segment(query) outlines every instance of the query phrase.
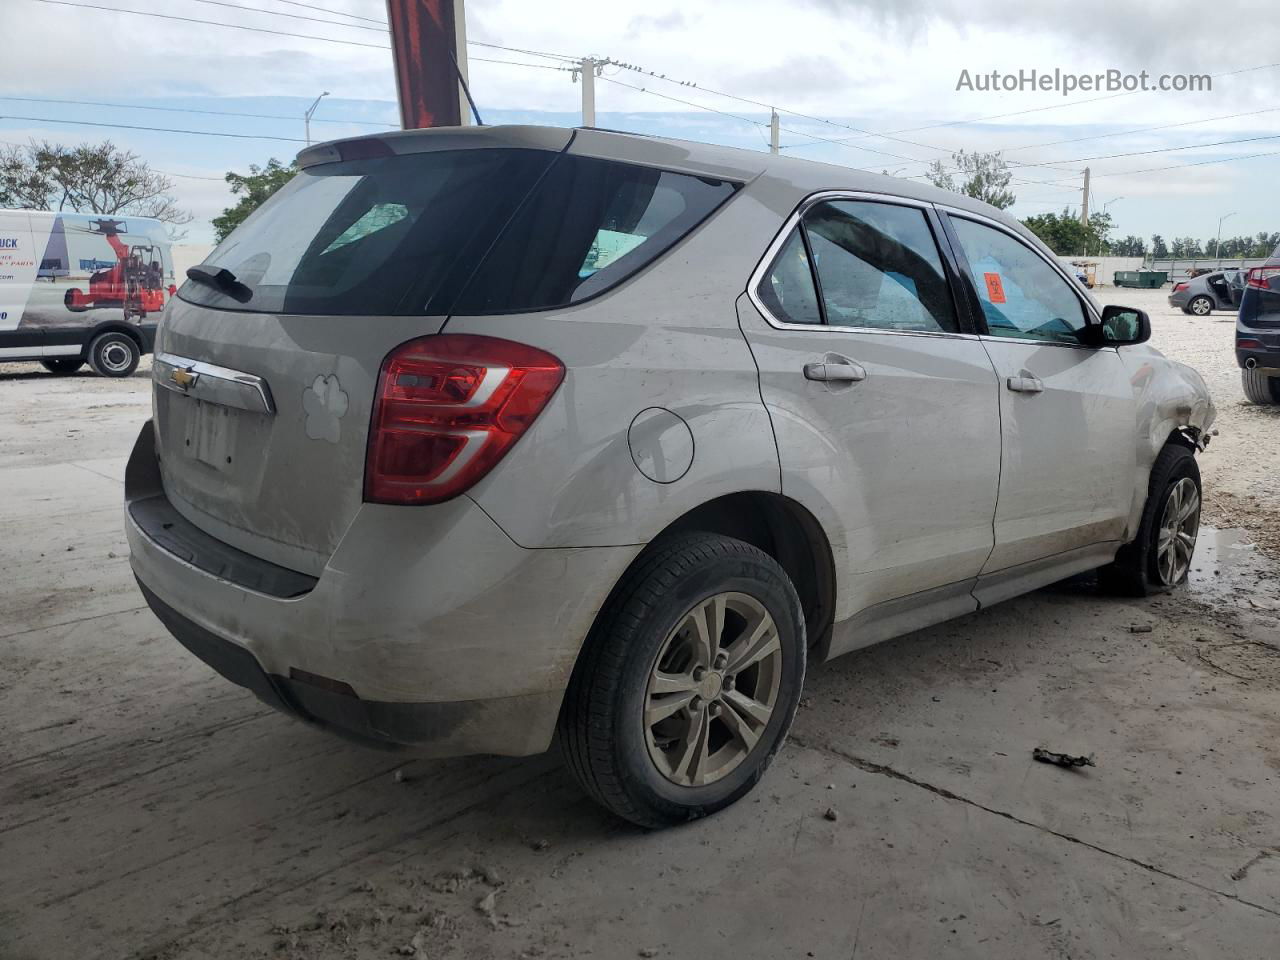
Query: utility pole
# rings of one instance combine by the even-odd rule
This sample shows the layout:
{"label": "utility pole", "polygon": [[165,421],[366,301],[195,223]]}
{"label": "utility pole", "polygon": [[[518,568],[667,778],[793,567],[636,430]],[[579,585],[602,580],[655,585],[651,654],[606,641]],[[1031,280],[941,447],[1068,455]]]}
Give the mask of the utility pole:
{"label": "utility pole", "polygon": [[1089,211],[1090,183],[1090,168],[1086,167],[1084,171],[1082,198],[1081,224],[1088,227]]}
{"label": "utility pole", "polygon": [[1235,215],[1235,212],[1224,215],[1219,219],[1217,233],[1217,238],[1215,242],[1215,253],[1218,259],[1217,267],[1221,268],[1222,259],[1221,250],[1221,241],[1222,225],[1225,219]]}
{"label": "utility pole", "polygon": [[780,151],[779,132],[779,116],[776,109],[771,108],[770,129],[770,150],[771,154],[778,155]]}
{"label": "utility pole", "polygon": [[328,96],[330,92],[326,91],[316,98],[316,99],[306,111],[304,115],[305,139],[307,147],[311,145],[310,126],[311,119],[323,97]]}
{"label": "utility pole", "polygon": [[580,75],[582,87],[582,126],[587,127],[596,127],[594,79],[596,75],[597,63],[593,58],[583,58],[577,71]]}

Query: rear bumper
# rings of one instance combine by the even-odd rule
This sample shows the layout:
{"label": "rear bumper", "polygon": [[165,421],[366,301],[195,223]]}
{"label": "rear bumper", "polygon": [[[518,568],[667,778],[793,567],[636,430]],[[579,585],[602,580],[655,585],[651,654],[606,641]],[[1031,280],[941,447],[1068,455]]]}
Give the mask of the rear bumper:
{"label": "rear bumper", "polygon": [[[1251,359],[1254,367],[1265,369],[1273,376],[1280,376],[1280,329],[1263,330],[1237,325],[1235,352],[1238,366],[1242,368],[1249,367]],[[1241,341],[1256,343],[1258,346],[1241,346]]]}
{"label": "rear bumper", "polygon": [[430,507],[363,506],[317,580],[281,569],[163,518],[163,493],[149,422],[138,439],[126,475],[126,526],[133,569],[149,605],[180,643],[226,678],[249,689],[273,707],[349,737],[435,756],[487,753],[519,756],[543,751],[550,742],[565,689],[582,642],[603,600],[640,547],[528,550],[517,546],[466,496]]}
{"label": "rear bumper", "polygon": [[1168,301],[1170,306],[1181,309],[1185,307],[1189,299],[1188,293],[1184,291],[1170,294]]}

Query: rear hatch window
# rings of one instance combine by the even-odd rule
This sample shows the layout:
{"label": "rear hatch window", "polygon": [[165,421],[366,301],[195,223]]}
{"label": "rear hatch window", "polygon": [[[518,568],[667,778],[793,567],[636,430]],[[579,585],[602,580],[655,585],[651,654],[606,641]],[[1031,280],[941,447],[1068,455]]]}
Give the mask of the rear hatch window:
{"label": "rear hatch window", "polygon": [[1280,246],[1263,266],[1248,270],[1246,283],[1240,303],[1239,319],[1243,324],[1253,326],[1280,326]]}
{"label": "rear hatch window", "polygon": [[306,168],[226,239],[202,265],[211,271],[228,270],[239,286],[233,290],[189,279],[179,293],[186,301],[222,309],[288,314],[343,315],[428,315],[504,313],[553,308],[583,301],[628,278],[670,248],[733,194],[738,184],[623,163],[534,150],[480,149],[431,152],[345,161]]}

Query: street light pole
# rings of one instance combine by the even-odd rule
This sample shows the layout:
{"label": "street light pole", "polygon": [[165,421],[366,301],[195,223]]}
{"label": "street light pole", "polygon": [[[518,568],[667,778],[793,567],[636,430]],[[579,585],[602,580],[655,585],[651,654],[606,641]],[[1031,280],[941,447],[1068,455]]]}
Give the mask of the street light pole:
{"label": "street light pole", "polygon": [[323,91],[315,100],[307,110],[304,115],[305,133],[306,146],[311,146],[310,125],[310,121],[320,102],[324,97],[329,95],[329,91]]}
{"label": "street light pole", "polygon": [[1222,263],[1221,246],[1221,239],[1222,223],[1230,217],[1235,215],[1235,211],[1222,216],[1219,220],[1217,232],[1217,237],[1215,241],[1215,253],[1217,257],[1217,267],[1220,268]]}

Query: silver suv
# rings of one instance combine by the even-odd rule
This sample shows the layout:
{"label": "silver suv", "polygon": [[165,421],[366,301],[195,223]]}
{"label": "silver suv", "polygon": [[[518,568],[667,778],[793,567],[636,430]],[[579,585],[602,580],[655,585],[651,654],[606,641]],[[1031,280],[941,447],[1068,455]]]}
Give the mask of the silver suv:
{"label": "silver suv", "polygon": [[148,602],[181,643],[224,675],[284,711],[352,738],[434,754],[537,754],[558,734],[570,766],[589,792],[624,818],[653,827],[712,813],[749,792],[785,738],[808,664],[972,611],[1094,567],[1106,587],[1140,594],[1184,580],[1200,523],[1197,453],[1215,413],[1200,376],[1143,344],[1151,328],[1141,311],[1098,307],[1018,222],[981,203],[899,180],[765,154],[585,129],[492,127],[412,132],[319,145],[300,154],[301,173],[195,268],[162,319],[155,360],[154,419],[143,428],[129,465],[125,498],[133,567]]}

